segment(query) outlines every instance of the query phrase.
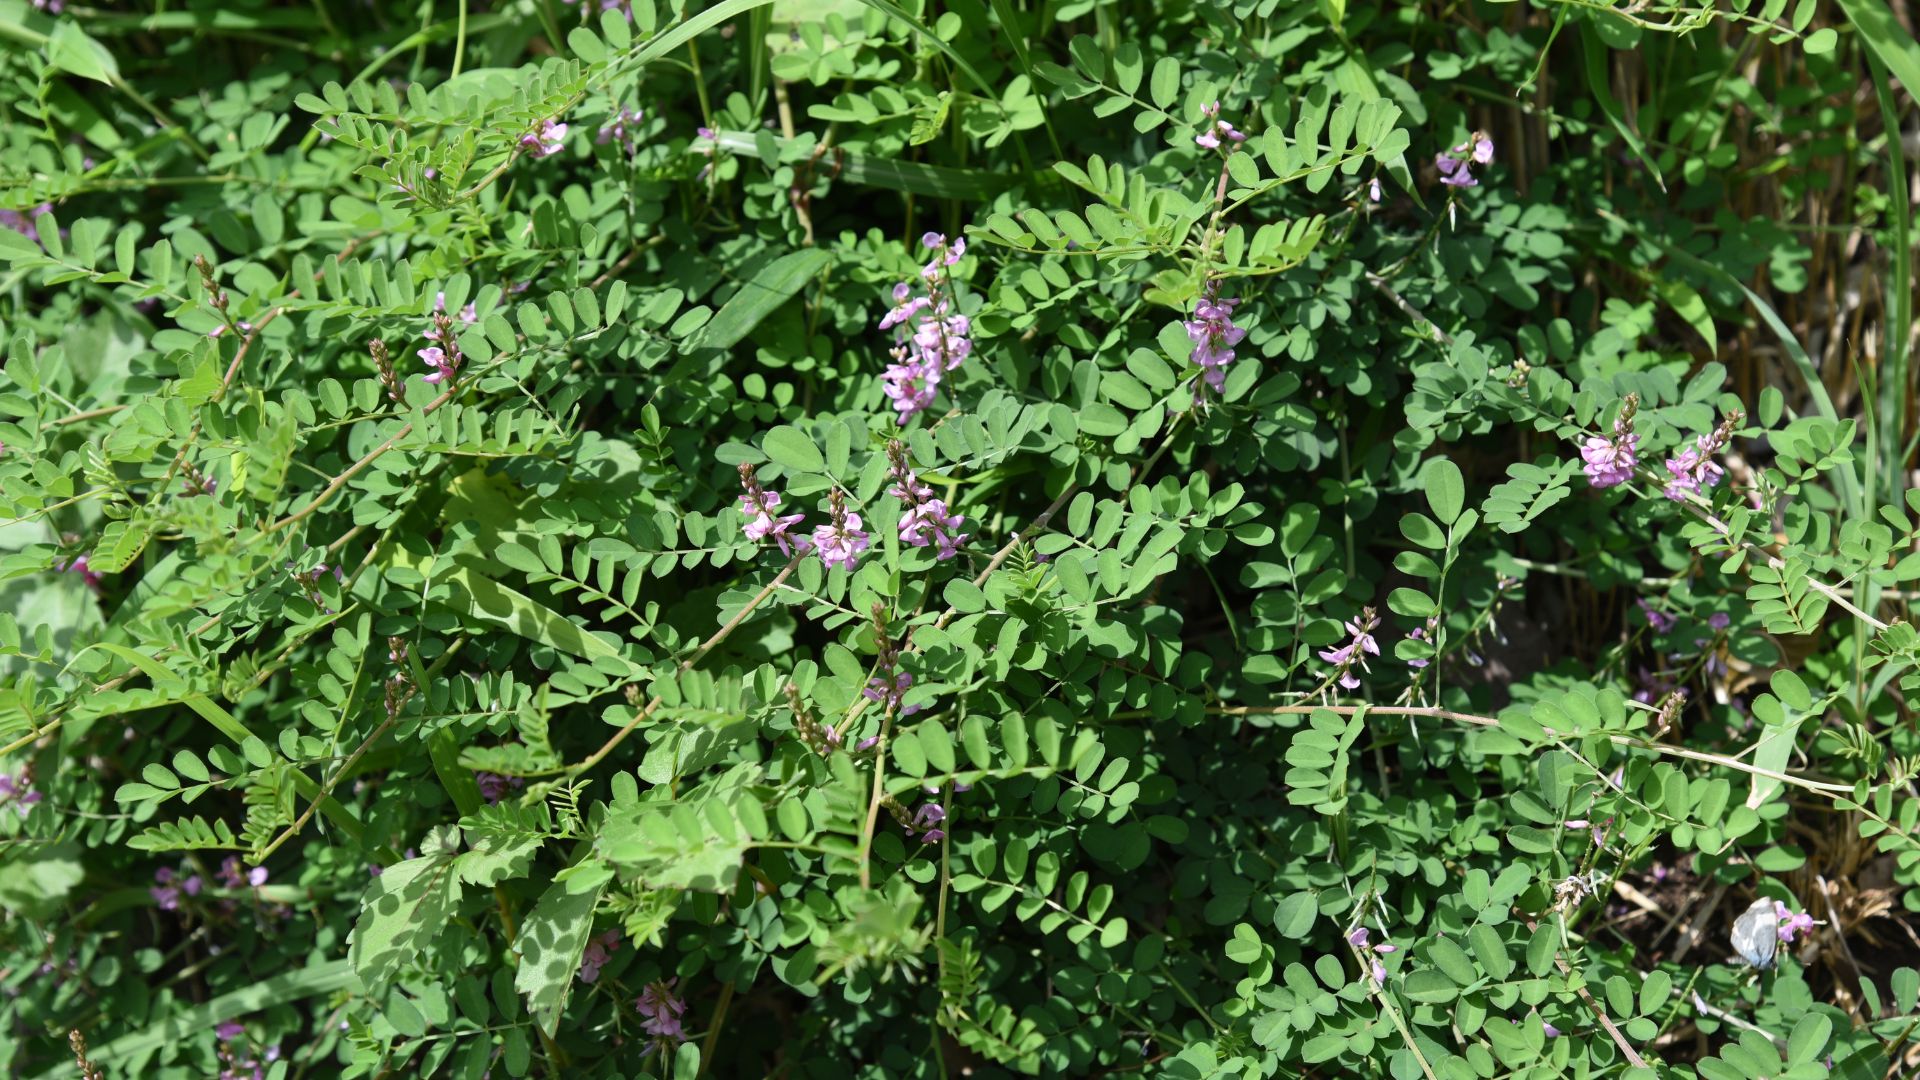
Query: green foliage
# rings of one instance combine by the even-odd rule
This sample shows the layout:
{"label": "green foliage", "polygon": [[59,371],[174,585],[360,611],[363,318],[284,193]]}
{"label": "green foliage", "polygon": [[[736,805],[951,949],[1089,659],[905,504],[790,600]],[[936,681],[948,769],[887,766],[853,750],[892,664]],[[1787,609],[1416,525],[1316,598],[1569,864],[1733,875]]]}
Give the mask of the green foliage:
{"label": "green foliage", "polygon": [[[10,1076],[71,1076],[76,1047],[107,1076],[440,1076],[1027,1075],[1737,1078],[1878,1077],[1912,1055],[1920,975],[1884,955],[1920,903],[1920,744],[1907,698],[1920,688],[1920,490],[1915,490],[1908,139],[1920,50],[1882,0],[1611,3],[1419,6],[897,0],[94,6],[0,1],[0,801],[1,1062]],[[1732,921],[1758,899],[1785,904],[1776,966],[1759,973],[1729,955]],[[1633,466],[1614,478],[1580,455],[1632,431]],[[856,559],[821,558],[848,513],[868,539]],[[777,494],[789,532],[743,511],[742,491]]]}

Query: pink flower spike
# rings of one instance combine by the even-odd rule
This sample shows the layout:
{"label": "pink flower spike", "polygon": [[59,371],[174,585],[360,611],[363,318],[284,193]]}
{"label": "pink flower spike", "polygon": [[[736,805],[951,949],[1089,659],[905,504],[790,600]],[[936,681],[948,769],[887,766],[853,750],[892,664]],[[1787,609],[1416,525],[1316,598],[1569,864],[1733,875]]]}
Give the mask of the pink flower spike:
{"label": "pink flower spike", "polygon": [[453,376],[453,368],[444,350],[439,345],[417,350],[417,355],[433,369],[431,373],[422,377],[422,381],[431,384],[437,384]]}

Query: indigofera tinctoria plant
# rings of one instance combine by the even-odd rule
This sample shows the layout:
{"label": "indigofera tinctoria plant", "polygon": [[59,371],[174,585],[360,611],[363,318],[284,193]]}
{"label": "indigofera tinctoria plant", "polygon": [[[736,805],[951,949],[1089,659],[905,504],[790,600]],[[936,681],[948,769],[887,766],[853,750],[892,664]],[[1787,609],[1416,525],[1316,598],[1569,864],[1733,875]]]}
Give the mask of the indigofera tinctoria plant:
{"label": "indigofera tinctoria plant", "polygon": [[1916,1030],[1920,748],[1907,695],[1920,687],[1910,164],[1920,46],[1886,2],[1526,5],[628,2],[93,6],[0,2],[0,701],[0,1063],[19,1077],[979,1076],[1816,1079],[1904,1076]]}

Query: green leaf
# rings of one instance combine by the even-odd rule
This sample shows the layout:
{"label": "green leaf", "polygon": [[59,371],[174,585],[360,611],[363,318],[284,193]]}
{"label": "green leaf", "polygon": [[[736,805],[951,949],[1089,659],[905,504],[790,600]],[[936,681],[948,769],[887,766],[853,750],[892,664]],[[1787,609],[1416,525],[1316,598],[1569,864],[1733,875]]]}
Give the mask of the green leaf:
{"label": "green leaf", "polygon": [[619,650],[552,609],[462,564],[431,560],[395,544],[383,549],[389,565],[410,570],[447,587],[440,603],[482,624],[497,627],[579,658],[606,663],[631,672],[634,666],[622,656]]}
{"label": "green leaf", "polygon": [[1283,936],[1302,941],[1310,935],[1319,914],[1317,897],[1310,891],[1300,891],[1287,896],[1276,904],[1274,912],[1275,927]]}
{"label": "green leaf", "polygon": [[1423,485],[1428,504],[1441,525],[1450,525],[1458,519],[1465,504],[1465,489],[1463,476],[1457,465],[1447,458],[1433,458],[1424,470]]}
{"label": "green leaf", "polygon": [[1439,1004],[1451,1001],[1459,995],[1459,985],[1440,971],[1429,968],[1419,968],[1406,975],[1402,985],[1403,991],[1409,999],[1420,1003]]}
{"label": "green leaf", "polygon": [[1465,950],[1448,938],[1438,937],[1428,947],[1429,957],[1434,966],[1460,987],[1468,986],[1477,980],[1478,974],[1474,963]]}
{"label": "green leaf", "polygon": [[745,338],[765,319],[794,296],[834,260],[830,252],[817,248],[807,248],[777,258],[754,274],[721,306],[690,347],[729,349]]}
{"label": "green leaf", "polygon": [[461,884],[453,869],[454,856],[449,852],[410,859],[388,867],[369,886],[350,942],[349,957],[355,975],[370,992],[387,988],[405,965],[422,959],[449,920],[461,897]]}
{"label": "green leaf", "polygon": [[1797,1022],[1788,1039],[1787,1052],[1787,1065],[1794,1066],[1817,1061],[1825,1050],[1832,1031],[1832,1021],[1826,1014],[1816,1011],[1809,1011]]}
{"label": "green leaf", "polygon": [[823,472],[826,464],[823,453],[809,434],[795,427],[784,425],[769,430],[763,440],[762,449],[770,460],[786,469],[790,474]]}
{"label": "green leaf", "polygon": [[51,66],[78,76],[108,85],[116,85],[121,79],[113,55],[99,42],[88,35],[71,19],[61,19],[47,39],[46,50],[47,62]]}
{"label": "green leaf", "polygon": [[1920,94],[1920,47],[1902,27],[1884,0],[1838,0],[1838,4],[1860,39],[1872,53],[1904,86],[1910,98]]}
{"label": "green leaf", "polygon": [[556,881],[547,888],[524,921],[515,943],[521,959],[515,977],[515,988],[527,997],[528,1012],[543,1031],[553,1035],[576,979],[584,949],[591,935],[594,910],[609,874],[593,874]]}

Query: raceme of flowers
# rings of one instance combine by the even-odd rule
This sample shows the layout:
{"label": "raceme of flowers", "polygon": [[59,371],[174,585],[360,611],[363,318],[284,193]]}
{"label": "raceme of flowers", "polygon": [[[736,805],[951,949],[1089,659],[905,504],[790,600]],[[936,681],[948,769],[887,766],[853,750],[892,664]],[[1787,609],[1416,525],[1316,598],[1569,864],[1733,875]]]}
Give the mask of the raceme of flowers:
{"label": "raceme of flowers", "polygon": [[1590,436],[1581,447],[1580,453],[1585,473],[1592,487],[1603,489],[1622,484],[1630,480],[1637,463],[1638,436],[1633,429],[1633,419],[1638,403],[1637,395],[1628,395],[1615,425],[1612,437]]}
{"label": "raceme of flowers", "polygon": [[1227,121],[1219,117],[1221,107],[1219,101],[1213,101],[1202,108],[1204,118],[1209,122],[1195,138],[1196,144],[1209,149],[1222,149],[1224,139],[1229,154],[1233,148],[1233,144],[1244,142],[1248,137]]}
{"label": "raceme of flowers", "polygon": [[902,424],[932,404],[944,379],[965,361],[972,351],[970,318],[956,310],[952,292],[951,270],[967,251],[964,237],[949,243],[944,235],[930,231],[922,236],[922,245],[935,254],[919,274],[921,293],[908,281],[896,285],[893,291],[894,304],[878,325],[879,330],[895,330],[895,343],[890,352],[892,359],[882,376],[883,389]]}
{"label": "raceme of flowers", "polygon": [[1210,282],[1196,306],[1195,318],[1182,323],[1194,347],[1191,360],[1201,368],[1205,384],[1217,392],[1225,388],[1226,367],[1235,360],[1235,348],[1245,337],[1248,330],[1235,324],[1232,319],[1234,309],[1241,302],[1236,298],[1221,298],[1217,296],[1218,282]]}
{"label": "raceme of flowers", "polygon": [[1366,655],[1380,655],[1380,649],[1373,635],[1379,624],[1375,609],[1366,606],[1359,617],[1347,621],[1345,625],[1351,639],[1340,647],[1321,650],[1318,654],[1322,660],[1335,665],[1335,671],[1328,677],[1347,689],[1357,689],[1361,684],[1355,669],[1370,671],[1366,662]]}
{"label": "raceme of flowers", "polygon": [[[746,520],[742,532],[753,541],[771,541],[783,555],[793,557],[810,552],[817,554],[826,566],[853,569],[872,543],[862,515],[847,506],[845,493],[836,488],[829,494],[829,520],[806,534],[795,530],[806,520],[803,513],[779,514],[785,497],[761,484],[752,466],[743,463],[738,469],[744,494],[738,497],[740,511]],[[946,502],[910,468],[903,443],[893,439],[888,446],[893,483],[887,491],[905,505],[897,527],[901,541],[915,547],[933,547],[937,561],[955,558],[969,534],[962,532],[964,516],[953,513]]]}

